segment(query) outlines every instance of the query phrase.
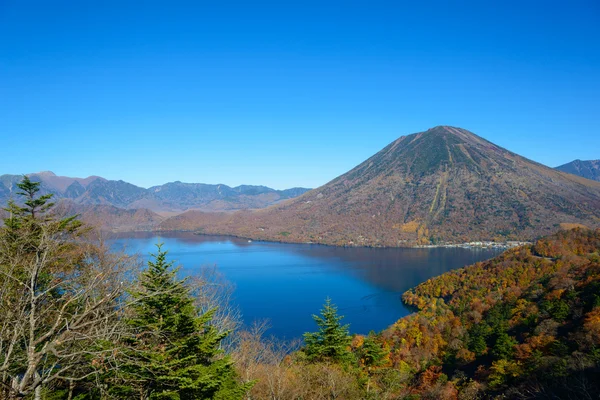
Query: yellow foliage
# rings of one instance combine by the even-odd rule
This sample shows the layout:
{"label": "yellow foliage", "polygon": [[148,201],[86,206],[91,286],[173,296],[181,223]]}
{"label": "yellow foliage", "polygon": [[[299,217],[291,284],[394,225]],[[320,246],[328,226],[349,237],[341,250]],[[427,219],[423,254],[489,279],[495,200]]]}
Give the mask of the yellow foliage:
{"label": "yellow foliage", "polygon": [[549,300],[556,299],[560,299],[562,295],[565,291],[565,289],[557,289],[552,291],[545,297]]}
{"label": "yellow foliage", "polygon": [[[418,228],[419,230],[420,223],[417,219],[412,221],[408,222],[399,226],[399,228],[402,232],[407,233],[417,233]],[[394,225],[395,228],[398,225]]]}
{"label": "yellow foliage", "polygon": [[585,225],[577,223],[560,223],[560,228],[563,230],[570,230],[578,228],[588,229],[590,228]]}
{"label": "yellow foliage", "polygon": [[584,328],[588,333],[590,337],[595,344],[600,344],[600,307],[597,307],[587,314],[584,324]]}
{"label": "yellow foliage", "polygon": [[353,339],[351,345],[351,346],[353,349],[357,349],[362,347],[364,343],[364,336],[360,335],[356,335]]}
{"label": "yellow foliage", "polygon": [[542,333],[542,334],[535,336],[530,337],[526,339],[526,343],[533,349],[539,348],[543,348],[545,347],[556,340],[556,338],[552,336],[548,335]]}
{"label": "yellow foliage", "polygon": [[459,360],[465,363],[468,363],[474,361],[476,357],[474,353],[465,348],[462,348],[457,352],[456,357]]}
{"label": "yellow foliage", "polygon": [[507,381],[509,377],[517,377],[523,372],[522,369],[521,363],[502,359],[493,362],[491,368],[491,373],[489,379],[490,386],[495,387],[499,386],[503,384]]}

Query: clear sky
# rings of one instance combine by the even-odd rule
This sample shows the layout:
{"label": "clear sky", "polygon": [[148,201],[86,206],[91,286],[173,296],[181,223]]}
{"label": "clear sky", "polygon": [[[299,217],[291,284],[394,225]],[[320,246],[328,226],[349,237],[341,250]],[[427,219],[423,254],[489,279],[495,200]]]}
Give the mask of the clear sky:
{"label": "clear sky", "polygon": [[171,181],[237,184],[262,184],[277,188],[297,186],[317,187],[351,168],[399,137],[438,125],[460,126],[529,158],[553,167],[575,159],[600,159],[600,3],[596,1],[409,1],[253,1],[0,0],[0,173],[24,173],[45,170],[68,176],[100,175],[110,179],[122,179],[144,187]]}

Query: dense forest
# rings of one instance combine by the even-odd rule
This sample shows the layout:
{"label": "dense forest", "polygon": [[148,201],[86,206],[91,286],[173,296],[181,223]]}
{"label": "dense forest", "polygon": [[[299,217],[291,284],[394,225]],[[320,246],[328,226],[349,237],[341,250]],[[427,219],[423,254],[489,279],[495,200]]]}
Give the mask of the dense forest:
{"label": "dense forest", "polygon": [[446,384],[446,390],[457,391],[466,399],[473,393],[482,392],[491,397],[502,394],[509,398],[598,398],[600,391],[598,378],[600,371],[600,230],[573,229],[539,240],[533,245],[510,250],[492,260],[447,273],[422,284],[404,294],[403,300],[419,309],[416,314],[397,322],[384,333],[386,342],[390,343],[393,363],[406,363],[416,371],[420,371],[420,377],[439,381],[440,377],[452,377]]}
{"label": "dense forest", "polygon": [[181,280],[167,252],[160,245],[144,268],[136,258],[108,250],[76,217],[56,217],[50,195],[39,196],[39,184],[25,177],[19,185],[21,202],[9,202],[0,235],[0,399],[90,400],[95,399],[540,399],[596,399],[600,391],[600,230],[573,229],[544,238],[532,245],[509,250],[498,257],[433,278],[402,295],[404,302],[416,310],[381,333],[354,336],[333,302],[327,299],[319,315],[314,316],[316,330],[305,334],[303,342],[283,342],[266,336],[264,323],[242,330],[223,295],[214,292],[216,286],[205,277]]}

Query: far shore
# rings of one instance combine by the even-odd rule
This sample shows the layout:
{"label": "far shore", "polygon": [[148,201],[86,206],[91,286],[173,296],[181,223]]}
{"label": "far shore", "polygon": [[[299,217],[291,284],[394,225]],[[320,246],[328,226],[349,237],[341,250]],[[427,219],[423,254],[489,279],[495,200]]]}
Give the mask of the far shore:
{"label": "far shore", "polygon": [[326,246],[336,247],[367,248],[407,248],[420,249],[443,248],[487,249],[509,249],[533,244],[533,242],[527,241],[508,241],[504,242],[484,241],[476,241],[457,243],[445,243],[421,245],[384,246],[380,245],[358,245],[351,243],[342,245],[308,241],[277,240],[271,239],[262,239],[232,234],[218,234],[199,232],[195,230],[185,230],[148,230],[112,231],[113,234],[123,234],[143,232],[161,234],[159,233],[174,232],[191,233],[198,236],[209,236],[234,238],[243,240],[272,243],[293,244],[304,244]]}

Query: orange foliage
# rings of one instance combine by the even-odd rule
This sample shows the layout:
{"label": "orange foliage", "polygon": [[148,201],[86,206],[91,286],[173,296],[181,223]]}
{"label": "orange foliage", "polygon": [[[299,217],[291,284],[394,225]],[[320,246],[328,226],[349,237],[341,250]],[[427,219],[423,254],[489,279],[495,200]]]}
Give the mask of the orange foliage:
{"label": "orange foliage", "polygon": [[600,307],[597,307],[587,314],[585,320],[584,324],[584,328],[587,332],[592,342],[597,345],[600,345]]}

